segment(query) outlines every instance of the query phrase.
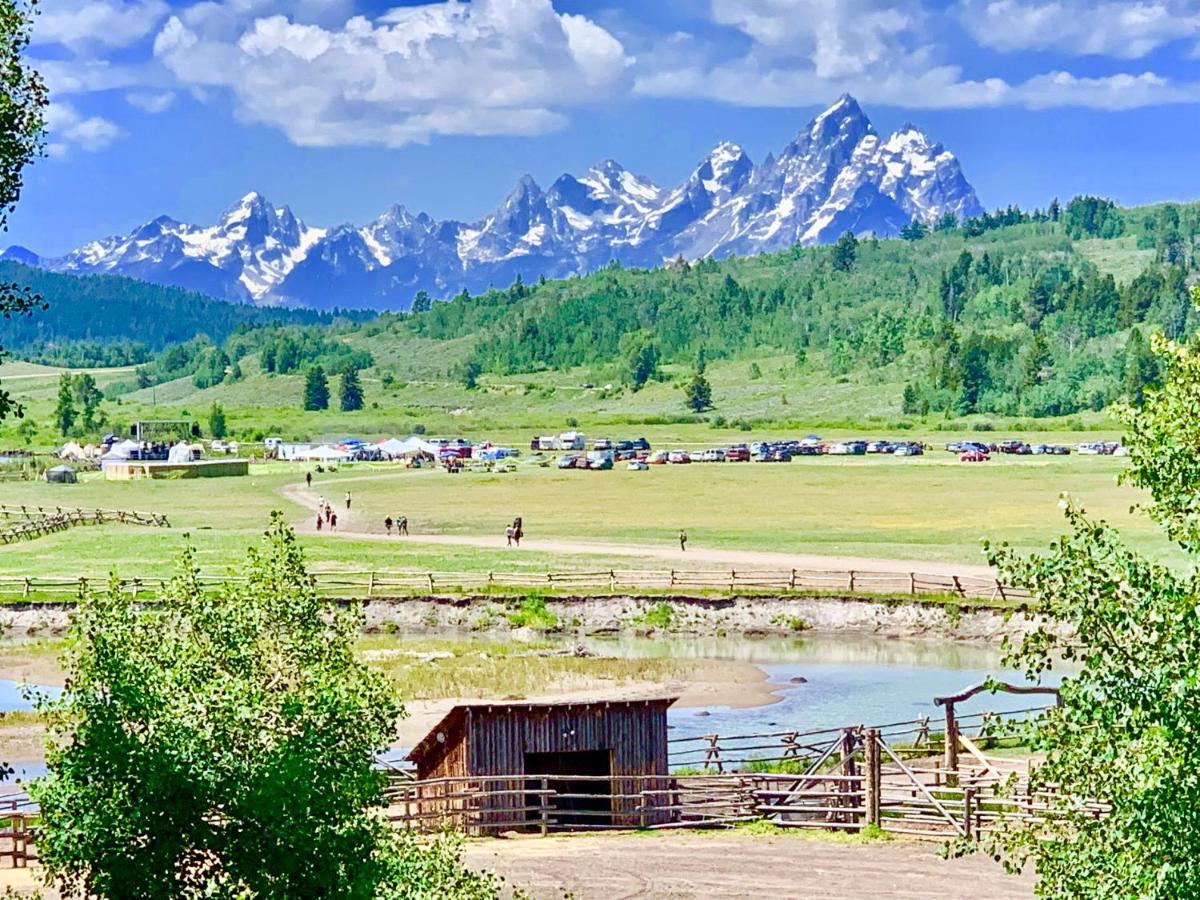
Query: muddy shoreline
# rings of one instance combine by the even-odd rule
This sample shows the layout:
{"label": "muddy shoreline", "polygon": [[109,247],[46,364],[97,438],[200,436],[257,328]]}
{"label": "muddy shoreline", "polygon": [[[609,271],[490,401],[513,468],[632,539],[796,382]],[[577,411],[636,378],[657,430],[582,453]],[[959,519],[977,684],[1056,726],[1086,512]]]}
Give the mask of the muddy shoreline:
{"label": "muddy shoreline", "polygon": [[[619,594],[543,597],[545,608],[555,621],[552,631],[603,634],[660,632],[708,636],[740,635],[841,634],[996,643],[1006,637],[1017,638],[1046,623],[1042,617],[1029,610],[930,601],[874,599],[855,596],[739,595],[716,597]],[[513,615],[521,608],[521,597],[471,596],[411,596],[336,602],[361,604],[365,615],[364,632],[434,634],[449,630],[481,633],[501,633],[513,630]],[[65,632],[74,603],[33,602],[0,605],[0,632],[8,636],[54,636]]]}

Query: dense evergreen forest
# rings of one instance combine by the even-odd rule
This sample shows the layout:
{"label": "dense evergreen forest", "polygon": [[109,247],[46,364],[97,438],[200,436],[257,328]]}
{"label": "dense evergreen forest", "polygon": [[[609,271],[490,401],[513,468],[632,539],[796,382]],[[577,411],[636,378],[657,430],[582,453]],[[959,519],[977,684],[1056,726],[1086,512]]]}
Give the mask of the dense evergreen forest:
{"label": "dense evergreen forest", "polygon": [[[744,259],[675,261],[654,270],[627,270],[615,264],[588,276],[507,287],[444,302],[418,303],[416,313],[383,315],[366,322],[238,307],[122,279],[69,279],[78,289],[51,319],[5,325],[89,338],[123,336],[163,350],[137,372],[140,386],[189,376],[198,388],[238,380],[247,357],[267,376],[301,374],[319,366],[330,375],[370,368],[380,352],[413,342],[454,342],[461,383],[470,389],[483,377],[584,367],[636,390],[670,364],[690,376],[711,362],[784,355],[797,370],[831,382],[851,375],[904,386],[897,400],[907,414],[1061,416],[1126,400],[1136,402],[1158,375],[1148,345],[1154,331],[1178,338],[1198,325],[1188,289],[1197,266],[1200,206],[1169,204],[1126,211],[1099,197],[1081,197],[1031,213],[1012,207],[971,220],[909,226],[899,240],[844,237],[833,246],[801,248]],[[59,277],[26,271],[36,290],[59,287]],[[294,316],[260,325],[255,317]],[[382,367],[377,374],[390,382],[394,367]]]}
{"label": "dense evergreen forest", "polygon": [[205,333],[212,341],[223,342],[237,330],[277,323],[313,325],[332,323],[334,316],[307,310],[266,309],[226,302],[176,288],[156,285],[118,276],[75,276],[48,272],[9,261],[0,262],[0,281],[20,283],[41,297],[47,308],[31,316],[0,319],[0,346],[22,358],[53,365],[86,366],[118,366],[146,362],[157,352]]}

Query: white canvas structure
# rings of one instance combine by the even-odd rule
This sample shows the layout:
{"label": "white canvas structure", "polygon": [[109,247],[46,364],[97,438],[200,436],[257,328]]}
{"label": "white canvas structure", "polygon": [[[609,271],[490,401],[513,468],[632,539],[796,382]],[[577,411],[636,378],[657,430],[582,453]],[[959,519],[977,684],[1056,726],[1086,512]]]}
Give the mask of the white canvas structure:
{"label": "white canvas structure", "polygon": [[132,440],[126,440],[121,442],[114,444],[102,458],[102,462],[112,461],[113,462],[122,462],[130,460],[135,452],[140,449],[141,445],[137,442]]}
{"label": "white canvas structure", "polygon": [[389,458],[396,458],[411,455],[408,443],[395,438],[391,438],[381,442],[377,446],[378,451]]}
{"label": "white canvas structure", "polygon": [[343,461],[350,458],[351,454],[345,451],[339,450],[333,447],[323,446],[319,446],[309,451],[306,457],[308,460],[319,461]]}
{"label": "white canvas structure", "polygon": [[168,455],[168,463],[175,464],[189,463],[193,461],[193,451],[191,446],[185,442],[181,441],[171,448]]}
{"label": "white canvas structure", "polygon": [[73,440],[63,445],[57,456],[62,459],[81,460],[87,458],[86,450]]}

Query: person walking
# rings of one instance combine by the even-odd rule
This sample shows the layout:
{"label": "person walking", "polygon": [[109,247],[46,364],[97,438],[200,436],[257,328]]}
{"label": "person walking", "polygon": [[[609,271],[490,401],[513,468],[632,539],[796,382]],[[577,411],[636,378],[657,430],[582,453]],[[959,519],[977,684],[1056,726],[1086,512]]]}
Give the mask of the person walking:
{"label": "person walking", "polygon": [[336,530],[337,522],[337,518],[336,513],[331,513],[330,518],[330,530],[331,532]]}
{"label": "person walking", "polygon": [[393,524],[393,519],[389,516],[384,519],[384,521],[386,532],[390,536]]}
{"label": "person walking", "polygon": [[345,501],[346,511],[350,511],[352,499],[351,494],[348,490],[345,495]]}
{"label": "person walking", "polygon": [[408,520],[406,516],[400,516],[398,522],[397,533],[398,535],[408,536],[409,532],[408,527]]}
{"label": "person walking", "polygon": [[323,520],[319,511],[316,518],[316,531],[319,532],[322,530]]}
{"label": "person walking", "polygon": [[324,511],[325,519],[327,524],[330,524],[331,520],[332,512],[332,507],[327,503],[325,506]]}
{"label": "person walking", "polygon": [[685,530],[681,529],[679,533],[679,540],[681,552],[686,550],[686,546],[688,538],[687,534]]}
{"label": "person walking", "polygon": [[308,471],[306,474],[306,484],[309,490],[311,489],[312,483],[312,471]]}

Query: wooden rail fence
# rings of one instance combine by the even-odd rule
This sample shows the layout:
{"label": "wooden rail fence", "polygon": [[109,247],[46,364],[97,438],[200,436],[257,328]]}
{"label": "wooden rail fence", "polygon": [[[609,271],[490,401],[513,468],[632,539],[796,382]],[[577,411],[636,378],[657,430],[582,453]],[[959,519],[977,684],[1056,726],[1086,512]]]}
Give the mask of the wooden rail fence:
{"label": "wooden rail fence", "polygon": [[[563,594],[591,593],[716,591],[726,594],[801,593],[825,592],[885,596],[948,597],[989,602],[1024,602],[1031,598],[1028,592],[989,578],[900,573],[792,569],[779,571],[763,570],[613,570],[582,572],[511,572],[317,571],[310,574],[317,589],[332,599],[394,598],[436,594],[487,593],[526,589]],[[100,576],[22,577],[0,575],[0,596],[61,595],[74,596],[91,585],[107,586],[109,578]],[[168,580],[164,578],[131,578],[121,582],[133,595],[152,597]],[[201,583],[216,586],[244,581],[244,576],[221,573],[201,573]],[[158,521],[134,520],[128,512],[125,519],[111,518],[104,520],[166,526],[165,516]]]}
{"label": "wooden rail fence", "polygon": [[170,527],[167,517],[162,514],[124,510],[0,505],[0,517],[6,524],[0,525],[0,544],[8,544],[66,530],[74,526],[97,525],[116,523],[158,527]]}
{"label": "wooden rail fence", "polygon": [[[951,771],[942,767],[941,735],[931,732],[927,718],[875,727],[855,726],[817,731],[687,738],[672,740],[671,775],[603,776],[521,774],[416,780],[391,772],[385,803],[389,818],[399,826],[428,830],[450,827],[475,835],[521,830],[546,834],[552,831],[721,826],[763,820],[782,827],[854,831],[872,827],[893,833],[933,839],[978,838],[1005,820],[1032,821],[1062,815],[1061,797],[1030,789],[1028,760],[970,758]],[[1035,709],[960,717],[960,724],[975,719],[977,743],[988,740],[999,721],[1032,713]],[[1109,810],[1103,803],[1081,802],[1076,806],[1097,817]],[[756,755],[712,757],[731,745]],[[704,757],[692,761],[687,744],[697,742]],[[968,731],[960,726],[960,741]],[[755,770],[770,765],[775,771]]]}

